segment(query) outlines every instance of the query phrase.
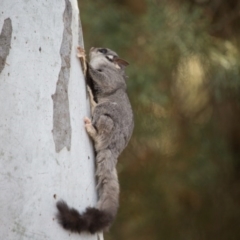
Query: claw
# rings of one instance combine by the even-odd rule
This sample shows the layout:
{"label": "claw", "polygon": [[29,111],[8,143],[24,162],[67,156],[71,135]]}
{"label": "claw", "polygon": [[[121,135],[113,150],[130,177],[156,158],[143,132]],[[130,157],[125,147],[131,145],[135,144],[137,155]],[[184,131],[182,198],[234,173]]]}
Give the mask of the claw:
{"label": "claw", "polygon": [[86,76],[87,66],[86,61],[86,57],[85,50],[79,46],[77,48],[77,57],[80,59],[81,65],[83,72],[84,76]]}
{"label": "claw", "polygon": [[77,57],[81,58],[85,58],[86,54],[85,56],[85,50],[79,46],[77,48]]}
{"label": "claw", "polygon": [[91,120],[87,117],[84,117],[84,123],[87,124],[91,124]]}

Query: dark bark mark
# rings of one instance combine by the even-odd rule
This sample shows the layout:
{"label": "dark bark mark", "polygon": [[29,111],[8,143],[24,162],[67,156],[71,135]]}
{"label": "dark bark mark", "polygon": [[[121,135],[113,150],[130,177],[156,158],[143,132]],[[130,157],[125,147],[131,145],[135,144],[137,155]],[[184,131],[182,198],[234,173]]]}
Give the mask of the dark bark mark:
{"label": "dark bark mark", "polygon": [[58,80],[56,87],[56,91],[54,95],[52,95],[53,103],[53,137],[54,139],[56,152],[60,152],[65,146],[70,151],[71,145],[71,128],[69,107],[68,90],[68,86],[70,74],[70,64],[71,66],[70,60],[72,44],[72,32],[71,28],[72,16],[72,8],[71,4],[69,0],[65,0],[66,3],[65,8],[63,15],[64,29],[62,42],[60,50],[61,60],[61,68],[59,73]]}
{"label": "dark bark mark", "polygon": [[9,54],[10,49],[11,45],[12,29],[12,23],[10,18],[8,18],[4,20],[4,22],[0,36],[0,74],[4,68],[6,61],[6,59]]}

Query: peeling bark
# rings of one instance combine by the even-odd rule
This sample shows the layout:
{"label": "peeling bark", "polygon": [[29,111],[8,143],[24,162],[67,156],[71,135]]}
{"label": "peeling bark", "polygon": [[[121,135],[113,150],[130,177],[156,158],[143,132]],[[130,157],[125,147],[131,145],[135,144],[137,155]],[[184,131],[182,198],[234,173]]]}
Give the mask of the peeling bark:
{"label": "peeling bark", "polygon": [[0,73],[1,73],[5,66],[7,55],[8,57],[11,45],[12,29],[12,23],[10,18],[8,18],[4,20],[4,22],[0,36]]}
{"label": "peeling bark", "polygon": [[72,32],[71,28],[72,18],[72,8],[71,4],[69,0],[65,0],[66,4],[65,9],[63,15],[64,26],[63,37],[61,46],[60,50],[61,60],[61,66],[56,87],[56,93],[52,96],[53,102],[53,137],[54,139],[56,152],[60,152],[65,146],[69,151],[71,148],[71,128],[69,107],[68,90],[68,86],[70,74],[70,67],[71,65],[70,60],[72,44]]}

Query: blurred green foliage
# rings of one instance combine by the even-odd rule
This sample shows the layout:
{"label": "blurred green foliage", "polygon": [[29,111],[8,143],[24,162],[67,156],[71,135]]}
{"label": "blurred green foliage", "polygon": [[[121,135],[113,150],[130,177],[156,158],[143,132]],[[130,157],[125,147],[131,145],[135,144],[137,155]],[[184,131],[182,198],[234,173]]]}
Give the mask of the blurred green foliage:
{"label": "blurred green foliage", "polygon": [[110,1],[83,0],[79,2],[86,50],[93,46],[99,46],[111,48],[130,63],[127,72],[129,77],[127,81],[130,98],[133,106],[135,118],[135,130],[129,145],[120,158],[118,166],[121,189],[120,209],[116,220],[109,233],[104,236],[106,240],[134,239],[139,240],[213,240],[240,240],[240,92],[240,54],[239,50],[240,30],[240,4],[233,0],[193,0],[138,0]]}

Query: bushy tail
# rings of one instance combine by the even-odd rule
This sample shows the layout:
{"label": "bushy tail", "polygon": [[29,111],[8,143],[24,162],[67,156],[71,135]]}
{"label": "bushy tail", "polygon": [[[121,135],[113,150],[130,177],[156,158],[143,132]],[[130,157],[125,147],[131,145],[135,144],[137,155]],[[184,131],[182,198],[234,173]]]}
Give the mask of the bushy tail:
{"label": "bushy tail", "polygon": [[98,184],[97,186],[98,190],[99,200],[97,204],[96,208],[87,207],[86,211],[81,214],[74,208],[69,208],[67,204],[63,201],[57,202],[57,206],[58,210],[57,218],[59,222],[64,228],[73,232],[80,233],[84,231],[86,232],[95,233],[100,231],[104,231],[108,230],[115,218],[118,209],[119,187],[118,180],[115,167],[117,161],[112,158],[112,154],[109,150],[105,150],[98,153],[96,157],[97,165],[97,169],[96,173]]}
{"label": "bushy tail", "polygon": [[114,218],[110,213],[103,211],[100,210],[96,208],[87,208],[85,212],[81,215],[77,210],[73,208],[69,208],[67,204],[63,201],[59,201],[57,204],[57,207],[59,211],[58,215],[57,215],[59,222],[63,227],[64,228],[73,232],[82,233],[80,232],[86,231],[92,233],[92,234],[103,230],[111,224]]}

